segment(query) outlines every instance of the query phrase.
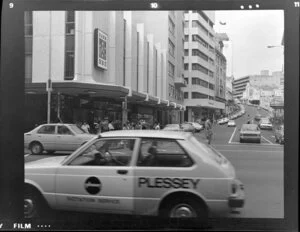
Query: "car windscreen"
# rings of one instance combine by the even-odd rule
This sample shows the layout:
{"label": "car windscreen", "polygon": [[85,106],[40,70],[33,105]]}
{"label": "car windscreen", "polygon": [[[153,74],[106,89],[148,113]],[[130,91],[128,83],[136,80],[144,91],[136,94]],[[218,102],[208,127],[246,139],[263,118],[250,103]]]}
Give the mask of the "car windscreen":
{"label": "car windscreen", "polygon": [[72,130],[77,134],[83,134],[86,132],[84,131],[76,125],[69,125]]}

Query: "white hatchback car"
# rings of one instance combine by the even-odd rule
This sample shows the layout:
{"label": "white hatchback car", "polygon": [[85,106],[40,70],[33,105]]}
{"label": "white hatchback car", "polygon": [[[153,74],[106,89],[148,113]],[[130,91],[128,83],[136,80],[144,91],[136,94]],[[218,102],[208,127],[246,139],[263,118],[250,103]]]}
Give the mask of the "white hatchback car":
{"label": "white hatchback car", "polygon": [[81,128],[74,124],[62,124],[60,123],[56,124],[43,124],[37,127],[31,131],[24,134],[24,148],[29,149],[31,153],[36,155],[40,154],[44,151],[51,153],[55,151],[73,151],[83,144],[88,141],[96,135],[94,135],[85,133]]}
{"label": "white hatchback car", "polygon": [[25,164],[25,185],[24,208],[25,218],[36,217],[45,211],[43,206],[47,205],[54,209],[73,211],[139,215],[159,216],[173,218],[205,218],[215,215],[228,215],[232,208],[243,208],[245,196],[243,184],[236,177],[235,169],[227,159],[213,148],[197,140],[191,133],[169,131],[141,130],[105,132],[93,139],[68,156],[47,158]]}

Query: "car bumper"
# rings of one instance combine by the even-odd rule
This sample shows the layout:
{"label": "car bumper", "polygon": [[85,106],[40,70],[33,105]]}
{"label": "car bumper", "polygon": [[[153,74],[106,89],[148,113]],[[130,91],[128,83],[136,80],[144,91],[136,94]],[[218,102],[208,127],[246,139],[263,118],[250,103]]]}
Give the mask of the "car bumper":
{"label": "car bumper", "polygon": [[261,139],[261,137],[259,136],[240,136],[240,139],[244,141],[260,141]]}
{"label": "car bumper", "polygon": [[231,208],[242,208],[244,206],[245,202],[245,196],[244,185],[239,180],[235,180],[239,183],[237,184],[238,188],[235,194],[232,194],[228,199],[228,206]]}

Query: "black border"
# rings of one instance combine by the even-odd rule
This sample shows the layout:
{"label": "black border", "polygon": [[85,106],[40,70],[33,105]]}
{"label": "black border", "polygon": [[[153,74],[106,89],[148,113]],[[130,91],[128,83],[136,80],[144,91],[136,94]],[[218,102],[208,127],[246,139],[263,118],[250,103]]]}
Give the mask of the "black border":
{"label": "black border", "polygon": [[[298,191],[299,117],[299,16],[300,9],[294,7],[294,0],[259,0],[255,1],[231,0],[159,0],[155,1],[137,0],[92,0],[88,1],[80,0],[4,0],[2,7],[1,34],[1,68],[0,91],[0,224],[4,223],[3,229],[12,229],[12,223],[23,222],[23,197],[24,163],[23,149],[24,143],[23,132],[24,88],[24,11],[41,10],[150,10],[150,2],[157,2],[159,6],[158,10],[189,10],[193,9],[210,10],[240,10],[240,5],[259,4],[261,9],[284,9],[285,21],[284,25],[285,59],[285,116],[286,140],[284,154],[284,184],[285,188],[284,195],[285,199],[284,206],[285,219],[269,219],[235,218],[210,220],[213,230],[274,230],[298,231]],[[91,229],[95,227],[86,227],[78,220],[76,225],[55,223],[52,229]],[[136,225],[130,229],[158,229],[151,224],[147,228]],[[14,7],[10,8],[8,3],[13,3]]]}

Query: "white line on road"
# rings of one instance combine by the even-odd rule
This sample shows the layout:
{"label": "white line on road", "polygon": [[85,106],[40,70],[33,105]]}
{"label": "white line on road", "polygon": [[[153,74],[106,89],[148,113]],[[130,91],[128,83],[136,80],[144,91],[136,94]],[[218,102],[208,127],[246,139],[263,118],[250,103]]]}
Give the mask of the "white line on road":
{"label": "white line on road", "polygon": [[235,132],[237,128],[237,126],[233,132],[233,134],[232,134],[228,143],[230,144],[234,136]]}
{"label": "white line on road", "polygon": [[28,154],[24,155],[24,157],[26,157],[30,155],[31,154]]}
{"label": "white line on road", "polygon": [[273,143],[265,138],[266,137],[261,136],[262,138],[271,144],[273,144]]}

